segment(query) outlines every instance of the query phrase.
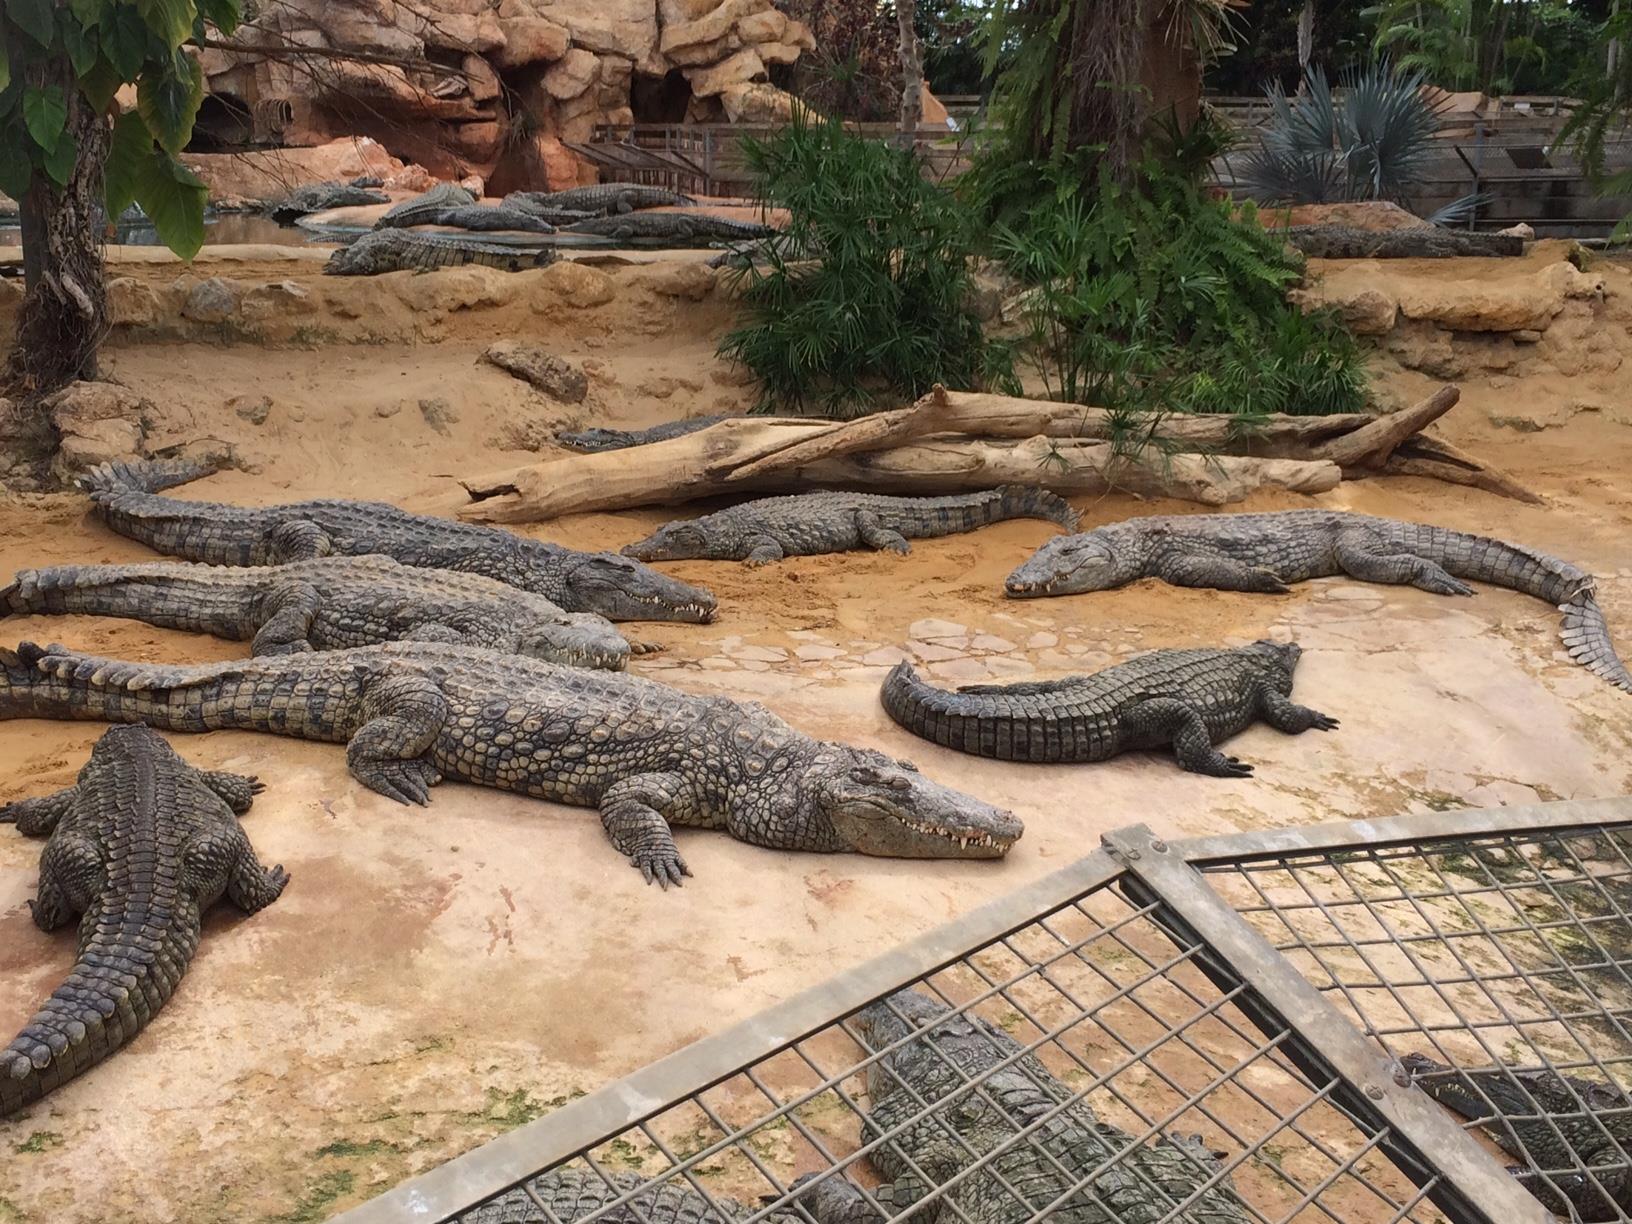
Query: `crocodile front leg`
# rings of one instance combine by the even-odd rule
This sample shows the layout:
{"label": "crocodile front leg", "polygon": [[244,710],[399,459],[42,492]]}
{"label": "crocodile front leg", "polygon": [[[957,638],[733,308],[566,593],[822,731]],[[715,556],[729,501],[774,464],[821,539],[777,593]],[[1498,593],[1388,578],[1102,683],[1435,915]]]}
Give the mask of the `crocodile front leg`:
{"label": "crocodile front leg", "polygon": [[1149,571],[1151,575],[1178,586],[1261,593],[1287,593],[1290,589],[1277,574],[1267,568],[1252,566],[1234,558],[1217,553],[1188,551],[1172,551],[1163,555]]}
{"label": "crocodile front leg", "polygon": [[442,776],[425,756],[444,728],[448,713],[448,703],[440,688],[427,677],[415,674],[385,677],[372,683],[362,700],[363,722],[348,742],[347,759],[350,770],[365,786],[398,802],[425,805],[429,800],[429,788],[442,780]]}
{"label": "crocodile front leg", "polygon": [[780,544],[774,539],[768,536],[754,536],[747,541],[748,551],[744,558],[745,565],[756,567],[784,560],[786,554]]}
{"label": "crocodile front leg", "polygon": [[1142,740],[1170,741],[1180,766],[1188,771],[1224,778],[1242,778],[1252,775],[1253,767],[1221,753],[1213,746],[1204,720],[1199,712],[1182,701],[1172,698],[1149,698],[1123,708],[1120,713],[1126,727]]}
{"label": "crocodile front leg", "polygon": [[0,807],[0,823],[15,823],[20,833],[33,837],[47,837],[54,831],[58,823],[70,811],[77,788],[71,787],[50,795],[14,801]]}
{"label": "crocodile front leg", "polygon": [[1471,596],[1474,589],[1454,577],[1433,561],[1406,553],[1385,552],[1385,546],[1370,533],[1362,530],[1346,530],[1338,535],[1334,550],[1335,559],[1346,574],[1362,581],[1399,585],[1410,585],[1435,594]]}
{"label": "crocodile front leg", "polygon": [[96,843],[82,835],[65,831],[53,837],[42,854],[37,895],[29,904],[34,924],[43,931],[52,931],[66,925],[102,892],[105,867],[103,855]]}
{"label": "crocodile front leg", "polygon": [[1338,720],[1315,710],[1297,704],[1276,690],[1265,688],[1260,701],[1260,713],[1264,721],[1277,730],[1290,734],[1299,734],[1312,729],[1323,730],[1334,730],[1340,725]]}
{"label": "crocodile front leg", "polygon": [[266,617],[253,638],[251,646],[252,655],[281,655],[311,652],[313,647],[309,639],[312,622],[320,608],[321,598],[315,586],[310,583],[297,581],[278,585],[268,592],[264,606]]}
{"label": "crocodile front leg", "polygon": [[247,914],[253,914],[269,905],[279,897],[291,878],[280,864],[269,869],[262,866],[246,834],[240,829],[235,829],[221,838],[223,851],[230,856],[231,867],[226,890],[227,897]]}
{"label": "crocodile front leg", "polygon": [[601,797],[599,808],[604,829],[613,845],[641,871],[647,883],[657,882],[664,890],[671,884],[681,887],[684,877],[691,875],[673,840],[669,821],[683,817],[692,805],[684,780],[675,773],[648,773],[625,778],[611,786]]}
{"label": "crocodile front leg", "polygon": [[887,550],[902,554],[910,553],[910,544],[900,532],[884,524],[875,513],[867,511],[857,511],[854,516],[855,526],[860,540],[870,548],[881,551]]}

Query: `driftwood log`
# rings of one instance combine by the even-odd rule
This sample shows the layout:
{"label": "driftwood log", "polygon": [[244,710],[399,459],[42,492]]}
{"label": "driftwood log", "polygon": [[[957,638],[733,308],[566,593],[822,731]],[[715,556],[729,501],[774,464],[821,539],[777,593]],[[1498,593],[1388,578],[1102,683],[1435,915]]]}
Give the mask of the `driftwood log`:
{"label": "driftwood log", "polygon": [[537,521],[574,513],[676,503],[732,492],[794,491],[831,486],[896,493],[955,492],[1025,482],[1076,495],[1119,490],[1222,506],[1265,487],[1308,493],[1326,491],[1343,479],[1391,473],[1432,476],[1530,501],[1539,500],[1510,479],[1421,431],[1457,403],[1459,390],[1447,385],[1415,406],[1395,413],[1333,416],[1273,416],[1249,422],[1234,417],[1157,414],[1140,418],[1082,406],[936,388],[912,407],[845,422],[750,417],[732,418],[683,437],[616,451],[571,455],[462,481],[473,502],[460,510],[461,517],[493,522]]}
{"label": "driftwood log", "polygon": [[1375,258],[1445,258],[1457,256],[1521,256],[1524,249],[1523,239],[1513,235],[1453,231],[1432,227],[1377,231],[1368,231],[1349,226],[1326,224],[1290,227],[1272,232],[1308,257],[1332,259]]}

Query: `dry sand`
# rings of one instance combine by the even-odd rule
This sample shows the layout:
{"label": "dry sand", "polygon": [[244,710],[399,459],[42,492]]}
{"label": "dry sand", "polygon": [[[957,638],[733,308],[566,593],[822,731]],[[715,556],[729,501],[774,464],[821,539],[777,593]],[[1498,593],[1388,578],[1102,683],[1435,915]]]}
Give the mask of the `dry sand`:
{"label": "dry sand", "polygon": [[[718,624],[639,626],[668,649],[636,669],[689,690],[759,699],[800,729],[912,757],[933,777],[1016,809],[1028,833],[1005,863],[940,864],[772,853],[705,831],[679,834],[695,878],[677,893],[648,888],[606,842],[593,813],[449,784],[426,810],[401,808],[353,783],[337,748],[232,732],[175,739],[191,761],[258,774],[269,784],[245,823],[263,858],[292,871],[286,896],[250,921],[218,908],[182,990],[157,1022],[114,1059],[0,1128],[0,1221],[313,1221],[1092,850],[1102,830],[1142,821],[1167,834],[1196,834],[1424,809],[1624,794],[1632,783],[1632,705],[1560,655],[1555,609],[1487,587],[1467,601],[1330,579],[1275,598],[1141,584],[1110,594],[1031,602],[1005,601],[1000,579],[1054,530],[1044,522],[1019,522],[915,546],[911,556],[860,554],[796,560],[760,571],[703,561],[663,567],[719,595]],[[712,354],[729,306],[642,296],[579,318],[520,306],[439,319],[436,343],[294,348],[119,340],[107,368],[155,403],[160,443],[208,435],[233,441],[259,470],[221,474],[180,493],[254,504],[320,495],[376,497],[443,514],[462,500],[453,476],[522,462],[548,428],[583,421],[622,425],[746,406],[751,394]],[[1163,757],[1134,755],[1093,767],[1023,767],[965,757],[912,739],[881,712],[876,685],[903,652],[945,683],[1091,670],[1145,648],[1240,642],[1292,635],[1306,647],[1296,696],[1343,719],[1339,733],[1288,738],[1259,725],[1229,746],[1260,771],[1246,782],[1192,777]],[[1625,374],[1540,371],[1521,379],[1473,377],[1445,432],[1546,494],[1542,508],[1412,479],[1346,484],[1318,504],[1486,532],[1559,554],[1598,574],[1610,622],[1632,650],[1632,426],[1611,411],[1568,411],[1581,396],[1625,404]],[[39,934],[27,917],[39,845],[0,831],[0,1032],[14,1032],[70,965],[74,936]],[[0,497],[0,576],[30,565],[149,557],[87,517],[76,495]],[[15,618],[0,640],[41,639],[128,658],[183,661],[240,657],[246,647],[110,619]],[[0,802],[68,785],[102,727],[25,721],[0,724]],[[497,335],[538,340],[595,371],[586,406],[553,406],[475,357]],[[566,518],[532,533],[578,547],[618,547],[668,516],[644,511]],[[1114,497],[1080,503],[1087,523],[1191,508]],[[1492,426],[1491,417],[1542,411],[1563,422],[1536,434]],[[1384,362],[1385,385],[1409,398],[1432,384]],[[264,274],[318,286],[315,267],[279,259]],[[239,418],[232,396],[271,397],[264,425]],[[1265,495],[1243,510],[1308,504],[1305,499]],[[177,269],[145,264],[122,271],[165,282]]]}

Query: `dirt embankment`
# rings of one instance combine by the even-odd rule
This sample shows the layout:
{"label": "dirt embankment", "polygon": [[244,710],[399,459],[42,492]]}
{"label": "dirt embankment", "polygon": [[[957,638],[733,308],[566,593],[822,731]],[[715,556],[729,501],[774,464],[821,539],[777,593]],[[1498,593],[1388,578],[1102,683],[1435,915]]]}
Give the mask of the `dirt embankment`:
{"label": "dirt embankment", "polygon": [[[1632,780],[1629,701],[1560,656],[1555,609],[1490,588],[1467,601],[1344,581],[1314,582],[1278,598],[1140,584],[1104,595],[1026,602],[1003,599],[1001,578],[1054,530],[1042,522],[1016,522],[891,553],[806,558],[759,570],[698,561],[665,567],[719,595],[718,624],[639,626],[667,649],[635,667],[685,689],[761,700],[801,729],[913,758],[933,777],[1015,808],[1028,833],[1005,863],[925,863],[770,853],[703,831],[681,835],[695,878],[678,894],[648,889],[607,844],[593,813],[450,784],[427,810],[405,810],[355,785],[337,748],[232,732],[175,739],[190,760],[260,774],[270,785],[246,819],[263,858],[293,872],[285,898],[248,921],[218,910],[178,997],[127,1051],[0,1129],[0,1221],[105,1221],[114,1202],[130,1221],[312,1221],[1081,855],[1105,829],[1138,821],[1178,834],[1626,791]],[[243,466],[179,492],[251,504],[322,495],[380,498],[444,514],[462,500],[454,475],[528,460],[562,424],[638,425],[749,406],[754,391],[714,353],[733,306],[712,272],[690,266],[570,268],[508,276],[479,269],[352,281],[321,276],[313,260],[252,254],[233,261],[119,263],[125,305],[107,367],[145,405],[149,448],[214,436],[234,447]],[[1413,479],[1346,484],[1317,503],[1495,534],[1564,556],[1599,575],[1611,626],[1632,644],[1632,425],[1627,418],[1632,275],[1606,264],[1600,285],[1561,297],[1543,326],[1479,332],[1409,317],[1379,341],[1379,388],[1412,399],[1455,370],[1465,397],[1443,424],[1448,437],[1511,471],[1549,500],[1535,508]],[[1160,756],[1132,756],[1094,767],[1023,767],[962,756],[913,740],[878,709],[877,683],[896,658],[911,657],[941,684],[1088,671],[1148,647],[1236,642],[1292,636],[1305,646],[1297,697],[1343,719],[1340,732],[1291,738],[1258,726],[1231,743],[1258,777],[1231,783],[1184,774]],[[73,935],[42,936],[27,918],[39,846],[0,829],[0,1037],[12,1033],[70,964]],[[150,556],[87,518],[76,495],[0,498],[0,579],[25,566]],[[13,618],[0,639],[59,640],[112,656],[173,661],[240,657],[246,648],[113,619]],[[99,726],[0,721],[0,802],[67,785]],[[1524,261],[1394,265],[1367,274],[1396,302],[1468,281],[1504,293],[1561,261],[1544,251]],[[562,404],[477,359],[499,337],[540,344],[589,374],[584,400]],[[642,511],[575,516],[528,531],[579,548],[618,548],[668,516]],[[1179,507],[1112,497],[1079,504],[1089,525]],[[1246,509],[1309,503],[1261,496]],[[1326,286],[1360,274],[1331,265]]]}

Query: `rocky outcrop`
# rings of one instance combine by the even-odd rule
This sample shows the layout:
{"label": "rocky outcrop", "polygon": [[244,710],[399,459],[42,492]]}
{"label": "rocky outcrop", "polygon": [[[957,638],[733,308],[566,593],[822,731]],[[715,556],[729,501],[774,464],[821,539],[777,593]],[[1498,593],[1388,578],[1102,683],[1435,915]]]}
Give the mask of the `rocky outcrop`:
{"label": "rocky outcrop", "polygon": [[[475,174],[504,188],[566,188],[594,176],[564,145],[588,140],[598,125],[693,120],[759,121],[787,116],[792,102],[768,81],[771,66],[790,63],[814,43],[808,27],[779,10],[773,0],[424,0],[413,7],[394,0],[289,0],[266,8],[235,37],[233,50],[208,49],[201,58],[212,100],[200,119],[200,131],[224,145],[270,142],[299,148],[359,135],[445,179]],[[301,58],[302,46],[322,53]]]}

